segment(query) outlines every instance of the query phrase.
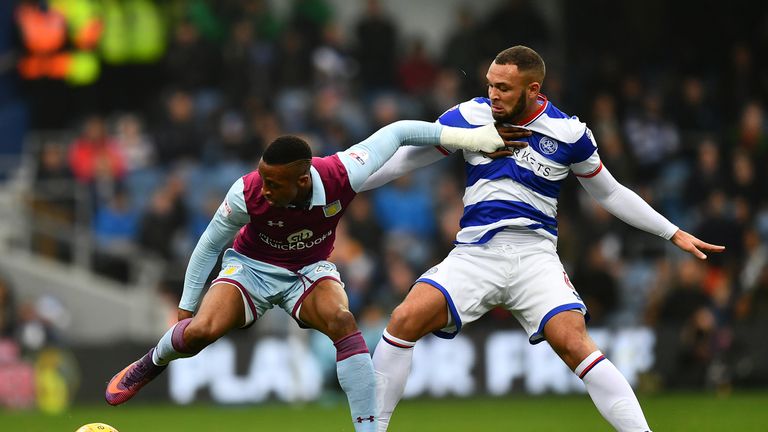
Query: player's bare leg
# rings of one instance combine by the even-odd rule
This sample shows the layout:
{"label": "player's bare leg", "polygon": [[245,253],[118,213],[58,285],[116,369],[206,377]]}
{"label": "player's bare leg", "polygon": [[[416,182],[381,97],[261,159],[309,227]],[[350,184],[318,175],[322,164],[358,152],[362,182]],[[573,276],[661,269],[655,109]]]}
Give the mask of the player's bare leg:
{"label": "player's bare leg", "polygon": [[413,348],[419,339],[430,332],[438,330],[446,326],[448,319],[447,302],[441,291],[426,283],[417,283],[399,306],[395,308],[385,331],[374,352],[373,361],[377,379],[377,390],[379,425],[379,431],[386,431],[393,412],[397,404],[402,397],[411,368]]}
{"label": "player's bare leg", "polygon": [[180,321],[168,330],[155,347],[140,359],[123,369],[110,380],[105,395],[107,402],[112,405],[119,405],[132,398],[140,389],[163,371],[169,362],[178,358],[191,357],[232,329],[243,326],[245,322],[244,303],[238,288],[228,284],[220,283],[212,286],[205,295],[197,315]]}
{"label": "player's bare leg", "polygon": [[598,350],[597,346],[587,334],[584,316],[578,310],[561,312],[552,317],[547,323],[544,328],[544,336],[549,344],[561,358],[571,370],[575,370],[582,360],[592,353]]}
{"label": "player's bare leg", "polygon": [[600,413],[618,432],[649,432],[650,430],[638,401],[630,385],[618,370],[601,352],[587,333],[584,317],[580,312],[566,311],[553,316],[544,327],[544,335],[547,341],[561,358],[583,381],[589,394]]}
{"label": "player's bare leg", "polygon": [[[245,323],[245,305],[239,289],[228,283],[213,284],[204,297],[198,312],[189,322],[183,333],[183,344],[187,351],[195,354],[218,339],[231,330],[242,327]],[[160,361],[168,361],[163,355],[162,349],[159,353]],[[187,320],[182,320],[177,325]]]}
{"label": "player's bare leg", "polygon": [[427,283],[420,282],[415,284],[402,303],[395,308],[387,326],[387,331],[393,336],[412,341],[416,341],[427,334],[445,327],[448,321],[448,315],[447,302],[442,292]]}
{"label": "player's bare leg", "polygon": [[337,374],[340,385],[347,395],[355,431],[360,432],[373,432],[377,429],[376,408],[376,385],[372,362],[367,346],[358,328],[354,317],[348,308],[348,299],[341,285],[334,280],[327,279],[320,282],[304,300],[299,313],[301,321],[327,335],[333,342],[337,350]]}

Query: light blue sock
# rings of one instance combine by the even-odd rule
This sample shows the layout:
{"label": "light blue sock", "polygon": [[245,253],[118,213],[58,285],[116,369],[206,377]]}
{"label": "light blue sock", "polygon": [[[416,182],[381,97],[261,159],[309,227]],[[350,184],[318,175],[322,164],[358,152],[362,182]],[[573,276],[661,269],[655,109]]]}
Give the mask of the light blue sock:
{"label": "light blue sock", "polygon": [[190,350],[183,341],[183,332],[193,319],[189,318],[179,322],[169,329],[162,337],[153,351],[152,360],[155,365],[161,366],[166,365],[171,361],[180,358],[184,358],[194,356],[197,352]]}
{"label": "light blue sock", "polygon": [[360,332],[359,331],[341,339],[334,343],[337,349],[337,374],[340,385],[346,394],[350,408],[354,427],[356,432],[375,432],[377,428],[376,407],[376,394],[375,375],[371,357]]}

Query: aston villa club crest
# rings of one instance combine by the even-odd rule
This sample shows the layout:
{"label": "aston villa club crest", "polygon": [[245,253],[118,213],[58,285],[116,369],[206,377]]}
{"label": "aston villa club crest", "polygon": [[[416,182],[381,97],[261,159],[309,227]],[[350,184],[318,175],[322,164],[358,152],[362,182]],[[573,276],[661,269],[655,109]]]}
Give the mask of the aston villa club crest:
{"label": "aston villa club crest", "polygon": [[232,265],[227,265],[221,273],[222,275],[226,276],[230,276],[240,272],[242,269],[242,265],[240,264],[230,264]]}
{"label": "aston villa club crest", "polygon": [[337,200],[325,206],[324,205],[323,210],[325,217],[332,217],[336,215],[342,210],[342,207],[340,201],[341,200]]}
{"label": "aston villa club crest", "polygon": [[327,263],[322,263],[324,264],[320,264],[315,268],[314,273],[332,272],[335,271],[335,267],[333,264]]}

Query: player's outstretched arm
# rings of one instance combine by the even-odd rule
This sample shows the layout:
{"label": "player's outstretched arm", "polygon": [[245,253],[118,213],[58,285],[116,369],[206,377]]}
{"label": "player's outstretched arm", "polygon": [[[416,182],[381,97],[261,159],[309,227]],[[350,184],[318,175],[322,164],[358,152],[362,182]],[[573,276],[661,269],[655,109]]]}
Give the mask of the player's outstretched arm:
{"label": "player's outstretched arm", "polygon": [[401,146],[430,146],[440,145],[444,147],[459,150],[477,151],[490,153],[513,144],[506,143],[496,130],[493,124],[473,129],[468,129],[445,126],[440,124],[409,120],[403,120],[388,125],[380,129],[367,139],[338,154],[348,171],[353,189],[357,191],[362,190],[363,183],[387,161],[394,155]]}
{"label": "player's outstretched arm", "polygon": [[679,248],[689,253],[702,260],[707,259],[707,255],[703,252],[719,253],[725,251],[725,246],[711,244],[703,241],[685,231],[678,229],[670,240]]}
{"label": "player's outstretched arm", "polygon": [[422,146],[418,147],[412,146],[399,147],[394,155],[388,160],[377,170],[373,171],[356,191],[361,192],[377,188],[382,186],[416,169],[424,167],[444,158],[452,153],[437,147]]}
{"label": "player's outstretched arm", "polygon": [[440,138],[440,144],[444,147],[455,150],[462,150],[486,153],[487,154],[510,148],[518,148],[527,144],[523,143],[505,141],[502,137],[494,124],[492,123],[475,128],[466,128],[443,126]]}
{"label": "player's outstretched arm", "polygon": [[605,166],[600,165],[597,172],[588,176],[579,176],[578,180],[587,192],[606,210],[626,223],[642,230],[669,240],[679,228],[657,212],[647,203],[635,193],[619,183],[610,173]]}
{"label": "player's outstretched arm", "polygon": [[[381,186],[414,170],[431,164],[452,153],[440,146],[407,146],[398,148],[394,155],[368,177],[357,192],[370,190]],[[496,130],[505,142],[505,147],[490,153],[485,153],[486,156],[493,159],[511,156],[515,149],[527,147],[527,142],[518,140],[531,136],[531,131],[522,127],[495,124]]]}
{"label": "player's outstretched arm", "polygon": [[597,173],[588,177],[579,177],[579,181],[588,193],[602,206],[611,213],[630,225],[672,241],[675,245],[701,259],[706,259],[706,255],[701,251],[712,252],[723,252],[724,246],[713,245],[702,241],[688,233],[680,229],[656,211],[640,197],[635,193],[616,181],[607,169],[602,165]]}

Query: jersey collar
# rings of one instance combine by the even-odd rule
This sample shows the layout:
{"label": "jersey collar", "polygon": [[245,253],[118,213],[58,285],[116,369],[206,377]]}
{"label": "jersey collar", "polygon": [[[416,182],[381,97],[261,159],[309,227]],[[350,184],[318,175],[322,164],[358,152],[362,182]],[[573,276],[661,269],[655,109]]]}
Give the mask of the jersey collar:
{"label": "jersey collar", "polygon": [[531,123],[541,115],[546,109],[548,105],[548,101],[546,96],[539,93],[537,102],[540,104],[540,107],[530,116],[522,121],[518,122],[518,126],[526,126]]}
{"label": "jersey collar", "polygon": [[326,195],[325,190],[320,174],[314,166],[310,166],[310,172],[312,180],[312,195],[309,208],[320,205],[326,205]]}

